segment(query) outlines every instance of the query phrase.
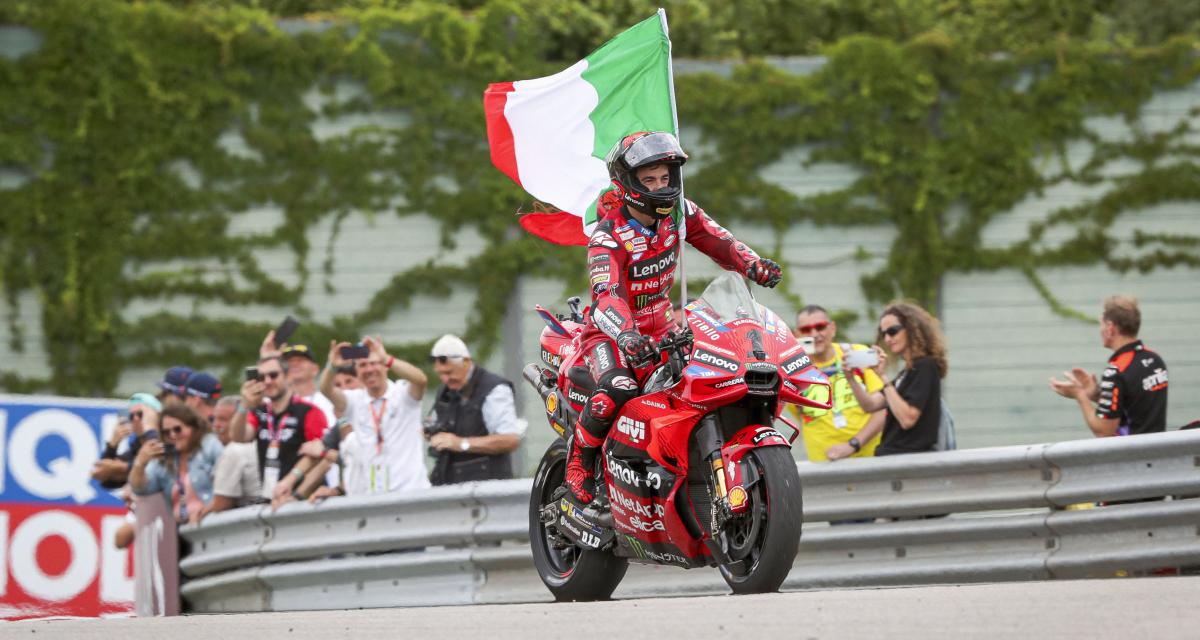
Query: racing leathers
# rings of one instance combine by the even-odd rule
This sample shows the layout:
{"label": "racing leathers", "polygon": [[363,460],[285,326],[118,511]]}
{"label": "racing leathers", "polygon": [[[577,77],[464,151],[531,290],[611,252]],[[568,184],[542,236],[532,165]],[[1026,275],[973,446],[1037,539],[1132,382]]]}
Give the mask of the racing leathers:
{"label": "racing leathers", "polygon": [[[653,228],[647,228],[629,214],[614,190],[609,192],[597,203],[600,219],[588,243],[588,263],[592,302],[583,334],[581,349],[596,386],[576,423],[566,471],[566,484],[578,502],[588,504],[594,499],[594,471],[597,452],[622,405],[639,394],[632,359],[650,352],[651,341],[657,342],[673,328],[672,305],[668,297],[673,284],[680,251],[679,230],[671,217],[660,219]],[[693,203],[686,200],[683,222],[686,240],[725,269],[746,275],[764,286],[775,286],[781,273],[778,264],[761,258]]]}

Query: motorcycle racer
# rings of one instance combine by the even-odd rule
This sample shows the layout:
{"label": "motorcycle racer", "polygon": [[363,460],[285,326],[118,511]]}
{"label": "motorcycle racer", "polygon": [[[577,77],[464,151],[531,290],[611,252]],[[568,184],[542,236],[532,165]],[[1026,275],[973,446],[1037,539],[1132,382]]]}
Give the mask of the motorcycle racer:
{"label": "motorcycle racer", "polygon": [[[680,253],[679,230],[671,216],[682,194],[682,166],[688,158],[672,134],[664,132],[638,132],[622,138],[608,155],[607,166],[615,188],[602,196],[597,205],[599,220],[588,242],[588,263],[592,302],[580,345],[595,385],[572,431],[564,483],[575,502],[585,506],[595,500],[595,464],[599,449],[622,406],[638,395],[639,387],[632,368],[653,354],[653,344],[674,327],[669,297]],[[682,221],[686,240],[726,270],[737,272],[766,287],[776,287],[783,274],[780,266],[742,243],[689,200],[684,200]]]}

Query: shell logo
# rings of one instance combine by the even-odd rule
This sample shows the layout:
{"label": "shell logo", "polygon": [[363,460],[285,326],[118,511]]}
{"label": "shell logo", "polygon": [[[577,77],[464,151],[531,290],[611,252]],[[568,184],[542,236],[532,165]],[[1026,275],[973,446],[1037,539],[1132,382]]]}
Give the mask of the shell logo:
{"label": "shell logo", "polygon": [[728,495],[728,498],[731,506],[735,508],[739,508],[745,504],[747,500],[747,495],[745,489],[739,485],[731,489]]}
{"label": "shell logo", "polygon": [[557,401],[557,393],[551,393],[546,399],[546,408],[548,413],[552,414],[556,411],[558,402]]}

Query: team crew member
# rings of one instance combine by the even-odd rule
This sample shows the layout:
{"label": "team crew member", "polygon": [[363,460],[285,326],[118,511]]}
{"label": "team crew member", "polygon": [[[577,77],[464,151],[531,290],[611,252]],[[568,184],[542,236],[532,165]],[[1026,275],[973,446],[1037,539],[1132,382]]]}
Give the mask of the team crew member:
{"label": "team crew member", "polygon": [[[340,355],[341,347],[349,347],[350,343],[331,343],[328,362],[320,378],[321,391],[333,402],[335,412],[352,425],[357,447],[353,464],[357,469],[347,469],[346,494],[354,495],[416,490],[430,487],[424,462],[424,446],[420,416],[420,403],[427,385],[427,376],[418,367],[387,354],[380,340],[366,337],[364,344],[369,348],[369,356],[353,361],[363,389],[338,389],[334,384],[335,370],[349,362]],[[393,382],[386,376],[389,370],[401,379]]]}
{"label": "team crew member", "polygon": [[1141,317],[1136,299],[1128,296],[1111,296],[1105,300],[1100,322],[1100,335],[1103,346],[1113,351],[1099,381],[1078,366],[1067,372],[1065,381],[1051,378],[1050,386],[1058,395],[1077,400],[1087,425],[1096,437],[1164,432],[1166,425],[1168,374],[1164,360],[1156,353],[1146,348],[1137,336],[1140,329]]}
{"label": "team crew member", "polygon": [[287,483],[279,482],[289,474],[303,475],[303,470],[295,469],[303,442],[320,438],[327,427],[325,415],[319,408],[296,397],[285,382],[283,365],[279,357],[272,356],[260,359],[257,366],[260,379],[246,381],[242,387],[242,405],[237,411],[230,427],[236,441],[249,442],[256,439],[260,477],[262,482],[262,497],[269,500],[276,498],[279,492],[290,492],[290,487],[298,477]]}
{"label": "team crew member", "polygon": [[[672,134],[663,132],[640,132],[627,136],[617,143],[607,159],[610,176],[616,188],[603,195],[598,203],[599,222],[589,240],[588,265],[593,302],[582,338],[582,349],[596,385],[573,430],[564,482],[576,502],[586,505],[594,499],[595,464],[598,450],[622,405],[635,396],[638,388],[631,365],[651,352],[653,343],[675,327],[668,295],[672,287],[680,249],[678,228],[671,216],[682,194],[681,168],[687,157]],[[782,277],[778,264],[759,257],[752,249],[740,242],[692,202],[686,201],[683,208],[686,240],[725,269],[741,273],[763,286],[774,287]]]}

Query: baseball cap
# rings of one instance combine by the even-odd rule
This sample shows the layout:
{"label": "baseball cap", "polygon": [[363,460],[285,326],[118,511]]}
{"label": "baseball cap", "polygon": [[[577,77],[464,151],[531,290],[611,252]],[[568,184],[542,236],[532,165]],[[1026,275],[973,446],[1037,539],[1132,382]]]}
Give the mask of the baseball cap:
{"label": "baseball cap", "polygon": [[193,369],[186,366],[178,366],[168,369],[164,375],[163,380],[156,384],[159,388],[179,396],[185,395],[185,386],[188,379],[193,373]]}
{"label": "baseball cap", "polygon": [[443,360],[451,358],[471,358],[470,353],[465,343],[458,337],[451,334],[444,335],[435,342],[431,351],[430,360]]}
{"label": "baseball cap", "polygon": [[291,357],[302,357],[316,363],[316,360],[308,346],[304,344],[290,344],[280,352],[281,358],[285,360]]}
{"label": "baseball cap", "polygon": [[219,380],[214,376],[206,372],[197,372],[190,376],[186,383],[186,393],[188,395],[205,399],[219,399],[221,396],[222,386]]}
{"label": "baseball cap", "polygon": [[162,407],[161,402],[151,394],[142,392],[133,394],[129,400],[129,407],[131,408],[136,405],[144,405],[152,409],[157,412],[162,412]]}

